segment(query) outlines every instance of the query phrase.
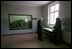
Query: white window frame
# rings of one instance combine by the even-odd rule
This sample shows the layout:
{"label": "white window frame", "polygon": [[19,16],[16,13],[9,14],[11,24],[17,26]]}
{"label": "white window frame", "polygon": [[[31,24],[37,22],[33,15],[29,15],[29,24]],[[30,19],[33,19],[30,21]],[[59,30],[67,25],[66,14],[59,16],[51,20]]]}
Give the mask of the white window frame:
{"label": "white window frame", "polygon": [[[50,17],[49,19],[50,15],[50,7],[58,3],[59,5],[59,1],[57,1],[53,3],[48,6],[48,24],[49,26],[53,25],[52,26],[56,24],[50,24]],[[55,11],[53,13],[58,12],[58,18],[59,16],[59,10]],[[55,10],[55,6],[54,9]]]}

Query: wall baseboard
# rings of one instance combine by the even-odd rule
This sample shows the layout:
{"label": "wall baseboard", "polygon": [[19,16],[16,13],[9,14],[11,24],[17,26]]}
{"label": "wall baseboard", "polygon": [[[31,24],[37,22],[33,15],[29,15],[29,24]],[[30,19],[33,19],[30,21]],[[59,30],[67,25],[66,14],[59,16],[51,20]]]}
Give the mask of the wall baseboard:
{"label": "wall baseboard", "polygon": [[62,42],[62,43],[68,45],[70,48],[71,46],[71,44],[67,43],[69,42],[63,41]]}
{"label": "wall baseboard", "polygon": [[30,32],[28,33],[22,33],[10,34],[4,34],[0,36],[6,36],[17,35],[29,34],[32,34],[36,32]]}

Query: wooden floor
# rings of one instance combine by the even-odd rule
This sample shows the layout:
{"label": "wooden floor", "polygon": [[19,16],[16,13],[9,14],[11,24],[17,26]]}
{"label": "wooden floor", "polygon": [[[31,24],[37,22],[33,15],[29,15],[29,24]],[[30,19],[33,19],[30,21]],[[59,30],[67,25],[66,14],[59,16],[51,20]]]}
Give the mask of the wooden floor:
{"label": "wooden floor", "polygon": [[27,34],[17,35],[5,36],[1,36],[1,48],[70,48],[64,44],[58,45],[60,46],[54,45],[54,44],[49,42],[48,40],[40,41],[38,40],[37,35],[38,34],[32,33],[31,34]]}

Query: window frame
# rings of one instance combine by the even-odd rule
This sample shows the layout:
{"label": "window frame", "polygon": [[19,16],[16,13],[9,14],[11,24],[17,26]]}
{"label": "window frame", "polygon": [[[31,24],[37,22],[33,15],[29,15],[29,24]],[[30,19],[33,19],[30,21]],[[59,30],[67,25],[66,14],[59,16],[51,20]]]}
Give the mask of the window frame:
{"label": "window frame", "polygon": [[[59,16],[59,10],[55,10],[55,4],[59,4],[59,1],[55,1],[55,2],[49,5],[48,8],[48,25],[56,25],[54,24],[50,24],[50,14],[53,13],[54,13],[54,17],[55,16],[55,12],[58,12],[58,18]],[[54,11],[52,13],[50,10],[53,5],[54,7]]]}

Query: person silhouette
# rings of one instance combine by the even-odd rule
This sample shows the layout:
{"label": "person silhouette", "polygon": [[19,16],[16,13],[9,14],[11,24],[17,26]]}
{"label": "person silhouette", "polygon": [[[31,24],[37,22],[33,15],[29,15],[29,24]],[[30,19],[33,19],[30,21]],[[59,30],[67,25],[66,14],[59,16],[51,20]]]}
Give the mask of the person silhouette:
{"label": "person silhouette", "polygon": [[61,24],[61,20],[58,18],[56,18],[56,22],[54,28],[54,43],[57,45],[59,45],[62,41],[63,40],[62,35],[62,31]]}
{"label": "person silhouette", "polygon": [[42,36],[42,30],[41,19],[39,19],[37,25],[38,26],[37,29],[38,39],[41,41],[43,41]]}

